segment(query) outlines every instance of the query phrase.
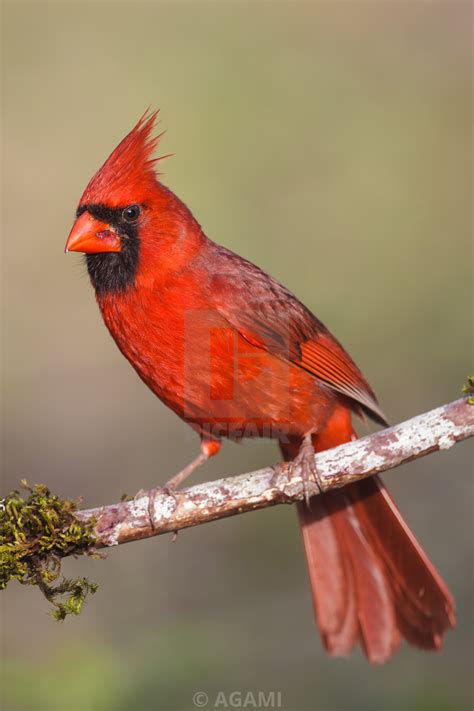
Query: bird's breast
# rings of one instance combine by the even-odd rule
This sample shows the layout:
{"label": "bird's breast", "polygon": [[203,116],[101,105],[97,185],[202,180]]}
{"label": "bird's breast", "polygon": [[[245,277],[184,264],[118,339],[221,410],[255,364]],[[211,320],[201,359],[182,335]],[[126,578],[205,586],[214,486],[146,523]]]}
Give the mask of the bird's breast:
{"label": "bird's breast", "polygon": [[248,342],[207,301],[196,299],[196,292],[184,287],[180,290],[164,289],[160,292],[132,291],[126,294],[98,298],[104,320],[119,348],[143,380],[159,398],[183,419],[202,432],[209,430],[210,434],[238,439],[255,436],[279,437],[282,433],[308,431],[327,414],[332,405],[332,395],[325,388],[321,389],[310,375],[286,361],[278,358]]}

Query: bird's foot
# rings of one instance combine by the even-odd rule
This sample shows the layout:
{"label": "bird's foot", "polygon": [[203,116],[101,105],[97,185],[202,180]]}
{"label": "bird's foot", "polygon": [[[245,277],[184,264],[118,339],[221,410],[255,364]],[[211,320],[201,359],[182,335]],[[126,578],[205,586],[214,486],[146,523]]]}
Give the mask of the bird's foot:
{"label": "bird's foot", "polygon": [[323,486],[316,466],[315,457],[315,453],[310,434],[304,438],[297,456],[289,463],[288,470],[288,477],[290,481],[294,476],[302,479],[304,497],[307,505],[309,506],[310,497],[309,484],[312,480],[322,494]]}
{"label": "bird's foot", "polygon": [[[148,512],[148,516],[152,530],[155,530],[154,519],[154,509],[155,501],[157,496],[166,496],[171,497],[177,502],[176,496],[173,491],[173,488],[168,485],[163,486],[157,486],[148,491],[141,489],[134,495],[134,500],[145,497],[148,497],[148,504],[147,508]],[[174,531],[172,541],[175,542],[177,535],[177,531]]]}
{"label": "bird's foot", "polygon": [[[141,489],[135,496],[135,499],[144,496],[148,496],[148,512],[151,528],[155,531],[154,520],[154,516],[155,500],[158,495],[172,497],[176,503],[177,499],[175,492],[181,483],[196,469],[206,461],[211,456],[217,454],[220,448],[220,441],[203,439],[201,445],[201,452],[193,461],[176,474],[163,486],[158,486],[147,492]],[[176,540],[178,531],[174,531],[172,541]]]}

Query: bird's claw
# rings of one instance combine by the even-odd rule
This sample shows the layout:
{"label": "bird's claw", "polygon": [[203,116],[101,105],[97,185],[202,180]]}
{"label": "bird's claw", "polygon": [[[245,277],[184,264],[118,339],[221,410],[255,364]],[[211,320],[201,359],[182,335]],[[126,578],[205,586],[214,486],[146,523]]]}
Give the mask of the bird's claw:
{"label": "bird's claw", "polygon": [[310,440],[303,442],[297,456],[289,463],[288,474],[289,479],[296,477],[301,478],[303,488],[304,498],[308,507],[310,506],[310,497],[309,484],[312,480],[316,485],[320,493],[324,492],[315,461],[315,454],[313,446]]}
{"label": "bird's claw", "polygon": [[[166,485],[164,486],[157,486],[145,493],[142,489],[136,494],[135,498],[139,498],[139,495],[143,496],[144,495],[148,496],[148,516],[152,530],[155,530],[154,519],[154,507],[156,496],[165,496],[172,497],[176,503],[177,499],[172,487]],[[177,533],[176,530],[173,534],[173,541],[176,540]]]}

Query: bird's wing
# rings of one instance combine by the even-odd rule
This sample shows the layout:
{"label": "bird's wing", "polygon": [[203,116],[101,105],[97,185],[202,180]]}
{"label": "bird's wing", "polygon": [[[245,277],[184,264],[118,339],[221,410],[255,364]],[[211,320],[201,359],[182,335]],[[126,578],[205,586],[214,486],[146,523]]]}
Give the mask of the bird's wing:
{"label": "bird's wing", "polygon": [[328,330],[296,297],[278,282],[254,265],[238,257],[239,263],[236,268],[235,255],[221,248],[220,272],[214,273],[211,289],[214,306],[230,325],[240,333],[248,342],[298,366],[310,373],[336,391],[350,399],[356,412],[362,411],[380,424],[386,424],[386,419],[371,388],[356,365],[344,349]]}

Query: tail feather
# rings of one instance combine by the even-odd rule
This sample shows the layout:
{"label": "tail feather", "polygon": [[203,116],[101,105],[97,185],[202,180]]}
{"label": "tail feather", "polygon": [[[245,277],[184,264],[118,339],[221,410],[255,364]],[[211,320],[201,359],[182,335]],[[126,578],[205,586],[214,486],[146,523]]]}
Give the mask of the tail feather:
{"label": "tail feather", "polygon": [[[313,603],[323,643],[328,652],[336,656],[347,656],[358,641],[371,662],[385,663],[398,648],[402,638],[411,644],[424,649],[439,649],[442,644],[442,634],[455,625],[454,601],[445,584],[409,529],[380,479],[373,477],[312,498],[309,507],[303,501],[297,505],[311,586]],[[352,425],[314,439],[316,452],[353,439]],[[296,440],[281,446],[286,459],[293,458],[298,448]]]}
{"label": "tail feather", "polygon": [[[302,502],[297,504],[305,550],[307,554],[307,561],[311,587],[314,593],[314,602],[320,621],[320,631],[325,647],[333,654],[338,656],[348,654],[358,634],[359,626],[355,601],[354,575],[350,561],[346,553],[346,546],[341,544],[341,534],[336,523],[337,513],[329,518],[320,496],[311,499],[311,510]],[[320,555],[318,542],[323,539],[326,556]],[[327,565],[328,558],[332,561],[332,565]]]}
{"label": "tail feather", "polygon": [[425,649],[436,649],[441,647],[443,631],[455,626],[455,608],[454,601],[447,587],[415,538],[380,479],[375,477],[358,483],[353,502],[354,509],[363,526],[367,538],[383,563],[391,581],[399,627],[403,631],[403,635],[410,643]]}
{"label": "tail feather", "polygon": [[[391,586],[378,555],[367,538],[348,497],[343,492],[335,491],[311,499],[311,509],[303,502],[298,504],[298,509],[309,570],[314,606],[325,648],[334,656],[347,656],[359,640],[371,662],[384,662],[395,652],[400,643],[400,635],[393,603]],[[333,544],[328,548],[327,528],[330,528]],[[316,518],[313,510],[318,500],[319,512]],[[325,530],[321,531],[321,522],[324,522]],[[323,586],[320,573],[323,570]],[[319,562],[313,567],[314,559]]]}

